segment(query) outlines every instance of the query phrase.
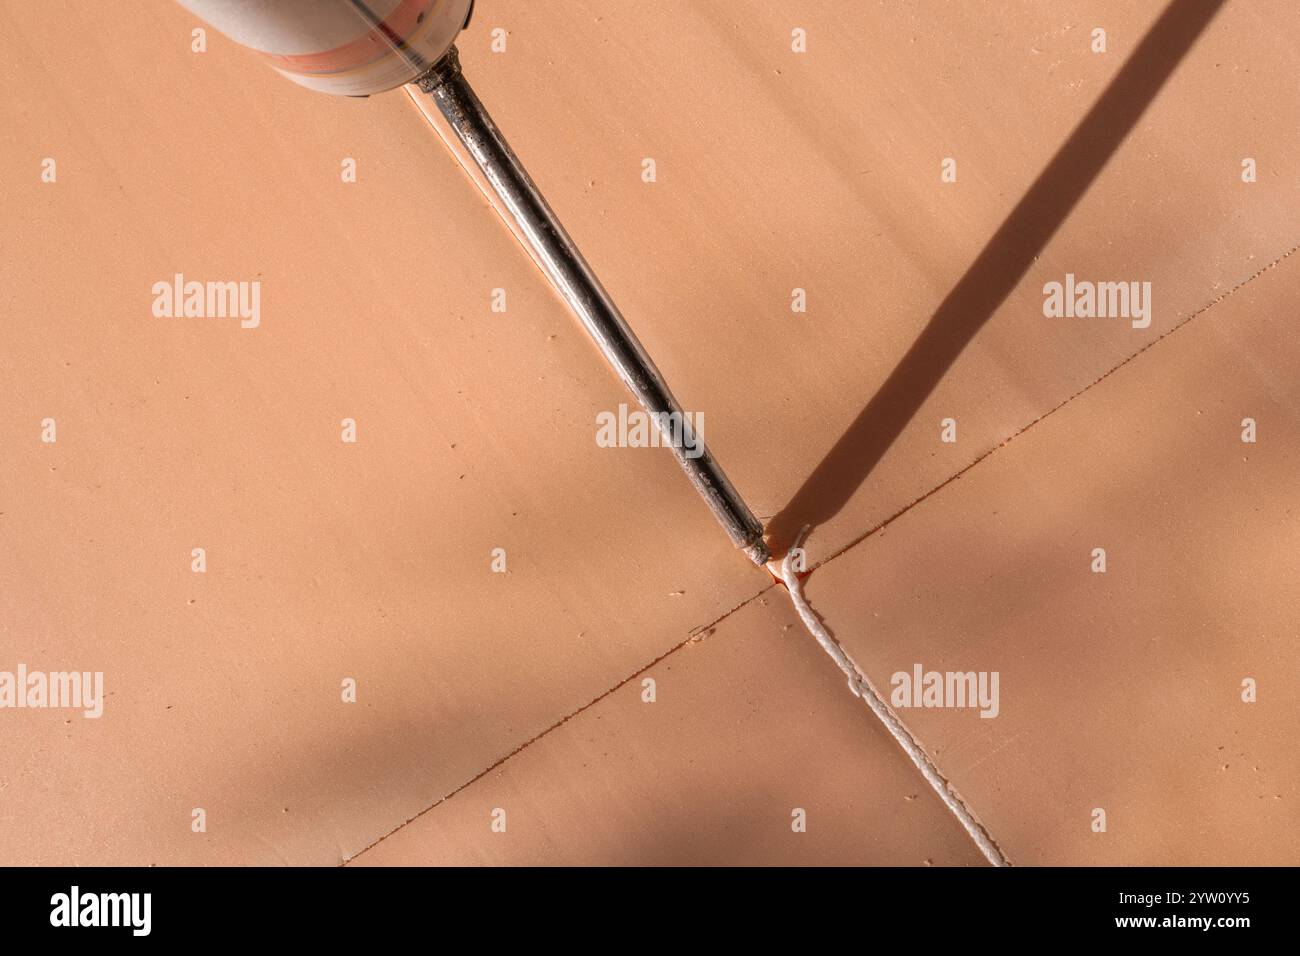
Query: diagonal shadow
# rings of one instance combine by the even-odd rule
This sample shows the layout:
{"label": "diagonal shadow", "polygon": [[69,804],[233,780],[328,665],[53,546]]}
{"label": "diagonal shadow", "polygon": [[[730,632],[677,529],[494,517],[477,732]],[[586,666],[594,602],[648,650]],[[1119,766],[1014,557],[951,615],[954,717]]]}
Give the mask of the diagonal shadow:
{"label": "diagonal shadow", "polygon": [[835,516],[871,472],[969,342],[1014,289],[1131,130],[1226,0],[1172,0],[1104,91],[934,313],[927,325],[887,379],[766,529],[775,554],[786,551],[803,524],[815,526]]}

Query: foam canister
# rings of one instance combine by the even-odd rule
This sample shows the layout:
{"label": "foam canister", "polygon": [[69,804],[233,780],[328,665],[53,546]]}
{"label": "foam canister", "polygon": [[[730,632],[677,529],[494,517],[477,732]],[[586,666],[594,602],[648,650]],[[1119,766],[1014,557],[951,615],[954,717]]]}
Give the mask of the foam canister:
{"label": "foam canister", "polygon": [[448,51],[467,18],[472,0],[177,0],[184,7],[236,43],[253,50],[290,79],[315,90],[340,95],[363,96],[392,89],[413,80]]}

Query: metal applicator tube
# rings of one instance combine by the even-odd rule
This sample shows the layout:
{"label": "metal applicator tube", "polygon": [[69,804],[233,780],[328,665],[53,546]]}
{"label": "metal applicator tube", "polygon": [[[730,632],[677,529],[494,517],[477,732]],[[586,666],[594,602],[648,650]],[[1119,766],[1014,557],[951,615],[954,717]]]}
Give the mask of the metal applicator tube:
{"label": "metal applicator tube", "polygon": [[[761,567],[769,559],[762,528],[704,444],[691,434],[691,425],[649,357],[469,85],[462,74],[455,46],[414,83],[431,98],[500,202],[500,210],[512,220],[516,232],[643,409],[656,424],[679,463],[734,544]],[[680,421],[682,431],[675,442],[664,422]]]}

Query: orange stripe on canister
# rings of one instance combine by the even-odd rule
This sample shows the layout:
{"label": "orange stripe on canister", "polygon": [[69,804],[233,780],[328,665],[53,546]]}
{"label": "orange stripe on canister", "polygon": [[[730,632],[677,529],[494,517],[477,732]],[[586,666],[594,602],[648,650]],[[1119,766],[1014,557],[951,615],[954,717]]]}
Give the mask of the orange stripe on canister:
{"label": "orange stripe on canister", "polygon": [[303,74],[324,74],[348,71],[368,65],[407,43],[433,5],[434,0],[402,0],[389,16],[353,41],[332,50],[309,54],[289,55],[258,51],[277,68],[289,72]]}

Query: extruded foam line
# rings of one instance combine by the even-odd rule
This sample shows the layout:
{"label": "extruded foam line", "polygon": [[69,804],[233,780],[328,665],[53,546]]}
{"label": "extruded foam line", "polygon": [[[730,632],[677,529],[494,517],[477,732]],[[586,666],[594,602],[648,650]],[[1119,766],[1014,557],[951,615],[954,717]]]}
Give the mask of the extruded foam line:
{"label": "extruded foam line", "polygon": [[866,704],[891,734],[941,800],[961,824],[992,866],[1007,866],[1011,865],[988,832],[940,773],[918,742],[889,706],[870,680],[828,632],[808,603],[792,563],[796,550],[809,529],[805,526],[781,564],[781,577],[799,616],[807,629],[846,676],[850,690]]}

